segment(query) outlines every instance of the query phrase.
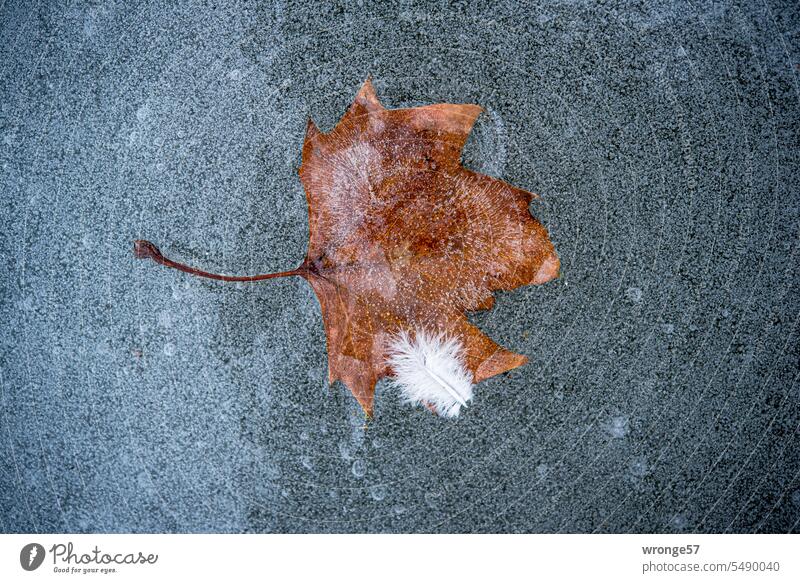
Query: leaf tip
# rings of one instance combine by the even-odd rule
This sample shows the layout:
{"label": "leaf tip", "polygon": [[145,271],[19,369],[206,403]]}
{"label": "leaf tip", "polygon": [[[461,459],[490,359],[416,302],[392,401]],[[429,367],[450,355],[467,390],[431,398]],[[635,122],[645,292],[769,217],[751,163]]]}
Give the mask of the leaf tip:
{"label": "leaf tip", "polygon": [[374,418],[374,410],[373,401],[366,403],[359,400],[359,403],[362,408],[365,418],[365,423],[371,422]]}
{"label": "leaf tip", "polygon": [[476,382],[481,381],[514,369],[528,363],[528,358],[523,355],[514,353],[501,348],[480,364],[475,371],[475,378]]}
{"label": "leaf tip", "polygon": [[315,139],[322,133],[311,117],[309,117],[307,121],[305,139],[306,142],[310,141]]}
{"label": "leaf tip", "polygon": [[358,104],[370,111],[383,108],[378,98],[370,76],[368,76],[357,93],[353,105]]}
{"label": "leaf tip", "polygon": [[554,250],[544,259],[533,279],[533,284],[537,285],[545,283],[557,278],[560,276],[561,268],[560,261]]}

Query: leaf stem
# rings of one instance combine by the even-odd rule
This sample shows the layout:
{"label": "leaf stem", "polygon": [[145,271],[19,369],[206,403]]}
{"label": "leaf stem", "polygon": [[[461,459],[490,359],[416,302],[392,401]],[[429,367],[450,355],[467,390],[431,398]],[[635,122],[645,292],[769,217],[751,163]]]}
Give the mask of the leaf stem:
{"label": "leaf stem", "polygon": [[192,275],[206,278],[229,282],[253,282],[276,278],[299,275],[305,277],[307,270],[302,266],[294,270],[249,276],[231,276],[212,273],[197,269],[172,260],[165,257],[157,247],[152,243],[146,240],[134,240],[134,254],[137,259],[150,259],[166,267],[172,268]]}

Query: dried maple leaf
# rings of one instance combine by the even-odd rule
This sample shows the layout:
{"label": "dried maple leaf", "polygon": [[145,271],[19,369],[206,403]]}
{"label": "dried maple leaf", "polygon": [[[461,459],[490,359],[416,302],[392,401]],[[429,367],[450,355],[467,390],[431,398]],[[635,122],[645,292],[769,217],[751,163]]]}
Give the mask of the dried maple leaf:
{"label": "dried maple leaf", "polygon": [[384,109],[368,79],[337,126],[327,134],[308,121],[299,174],[307,195],[310,234],[306,258],[295,271],[244,277],[213,275],[166,259],[149,241],[136,241],[136,254],[194,274],[229,281],[254,281],[290,275],[302,276],[311,284],[320,302],[327,340],[330,382],[342,380],[369,416],[372,412],[376,380],[392,374],[386,353],[388,344],[398,333],[428,331],[460,342],[464,363],[475,383],[524,364],[528,360],[497,345],[466,319],[465,312],[491,308],[494,291],[547,282],[557,276],[560,263],[545,229],[527,210],[533,195],[494,178],[465,169],[460,163],[461,150],[482,107],[462,104],[440,104],[404,109]]}

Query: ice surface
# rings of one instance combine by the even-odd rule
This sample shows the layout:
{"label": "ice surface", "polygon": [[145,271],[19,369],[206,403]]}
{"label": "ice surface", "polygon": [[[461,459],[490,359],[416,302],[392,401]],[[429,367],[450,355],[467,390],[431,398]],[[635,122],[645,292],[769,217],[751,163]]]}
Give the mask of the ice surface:
{"label": "ice surface", "polygon": [[[0,442],[0,531],[248,531],[535,531],[786,531],[799,526],[798,260],[798,3],[640,2],[636,6],[578,1],[517,7],[513,2],[462,3],[447,11],[438,2],[318,3],[186,3],[6,3],[0,21]],[[330,129],[369,74],[386,107],[444,102],[478,103],[485,108],[464,153],[465,164],[540,195],[530,209],[548,228],[562,261],[562,278],[544,286],[500,293],[494,310],[470,316],[492,339],[531,358],[529,365],[477,385],[475,403],[454,423],[405,406],[380,383],[374,420],[367,421],[345,387],[328,387],[325,341],[317,299],[299,278],[241,286],[202,281],[132,258],[132,240],[147,237],[174,257],[210,270],[246,274],[294,268],[304,257],[308,228],[305,196],[297,174],[306,119]]]}

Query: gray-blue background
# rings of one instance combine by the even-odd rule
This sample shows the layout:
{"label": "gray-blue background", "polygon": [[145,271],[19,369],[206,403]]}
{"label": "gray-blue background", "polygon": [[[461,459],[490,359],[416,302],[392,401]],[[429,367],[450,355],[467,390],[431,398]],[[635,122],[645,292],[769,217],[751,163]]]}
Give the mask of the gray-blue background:
{"label": "gray-blue background", "polygon": [[[350,2],[314,7],[305,2],[213,3],[47,2],[4,2],[0,11],[0,323],[0,531],[500,531],[567,532],[791,531],[800,521],[798,342],[798,6],[796,2],[561,2],[521,5],[505,2],[441,4]],[[382,383],[377,390],[376,418],[365,432],[360,408],[341,385],[326,387],[326,345],[317,300],[303,279],[236,285],[197,280],[132,258],[132,239],[149,238],[174,257],[220,272],[249,273],[294,268],[304,256],[308,216],[297,171],[307,115],[329,130],[369,73],[387,107],[443,102],[481,103],[486,109],[463,155],[466,165],[542,195],[530,208],[550,230],[564,268],[560,281],[499,295],[497,307],[473,318],[495,340],[530,357],[530,365],[478,385],[476,403],[454,423],[405,407]]]}

